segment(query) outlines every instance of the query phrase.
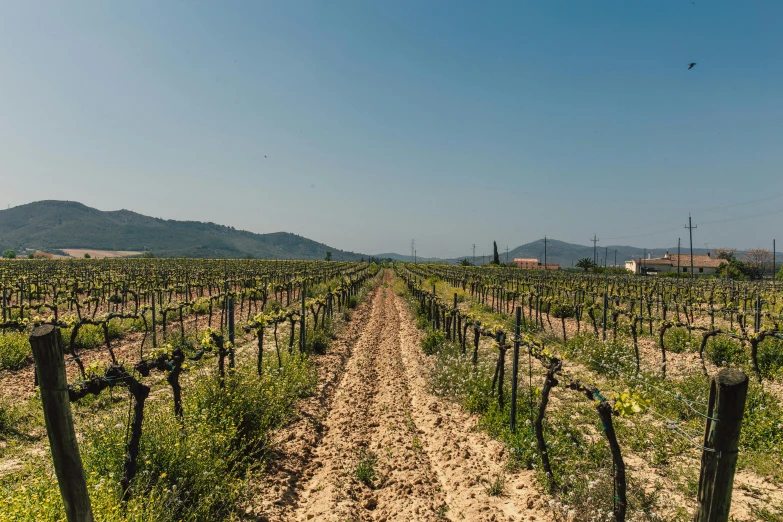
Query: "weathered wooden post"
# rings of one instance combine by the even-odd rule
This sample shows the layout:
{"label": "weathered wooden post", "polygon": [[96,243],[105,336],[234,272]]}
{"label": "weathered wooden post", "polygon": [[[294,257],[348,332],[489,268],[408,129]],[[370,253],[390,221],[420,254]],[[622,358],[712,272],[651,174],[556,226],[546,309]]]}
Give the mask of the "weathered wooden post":
{"label": "weathered wooden post", "polygon": [[229,368],[231,369],[235,368],[235,323],[234,298],[230,296],[227,301],[228,311],[227,309],[228,317],[228,334],[231,347],[229,351]]}
{"label": "weathered wooden post", "polygon": [[744,413],[748,384],[748,377],[744,372],[735,369],[723,368],[712,379],[709,401],[698,493],[698,504],[694,522],[727,522],[729,518],[734,476],[736,467],[741,424]]}
{"label": "weathered wooden post", "polygon": [[454,296],[454,309],[452,322],[453,332],[452,336],[452,340],[456,341],[458,337],[457,320],[458,316],[457,305],[458,303],[457,294],[455,291]]}
{"label": "weathered wooden post", "polygon": [[518,372],[519,350],[520,318],[521,320],[521,306],[516,306],[515,334],[513,348],[512,373],[511,405],[510,418],[510,430],[513,434],[516,430],[516,417],[517,395]]}
{"label": "weathered wooden post", "polygon": [[754,332],[757,333],[761,330],[761,310],[762,304],[760,291],[757,295],[755,312],[754,323]]}
{"label": "weathered wooden post", "polygon": [[305,283],[303,282],[302,288],[300,292],[301,296],[301,306],[300,329],[300,353],[304,353],[306,348],[306,292]]}
{"label": "weathered wooden post", "polygon": [[480,322],[474,322],[474,347],[472,359],[472,363],[474,367],[477,365],[478,359],[478,354],[480,339],[480,332],[481,326]]}
{"label": "weathered wooden post", "polygon": [[93,522],[93,517],[83,467],[76,438],[71,410],[65,369],[64,354],[59,332],[53,325],[47,324],[35,328],[30,338],[30,342],[39,379],[43,411],[56,474],[63,501],[68,522]]}
{"label": "weathered wooden post", "polygon": [[152,336],[153,348],[157,347],[156,321],[156,316],[155,295],[155,291],[153,288],[151,296],[151,302],[152,324]]}
{"label": "weathered wooden post", "polygon": [[607,336],[606,332],[607,326],[607,319],[608,297],[608,292],[604,292],[603,297],[603,308],[602,327],[603,331],[602,332],[602,340],[605,341],[607,340]]}

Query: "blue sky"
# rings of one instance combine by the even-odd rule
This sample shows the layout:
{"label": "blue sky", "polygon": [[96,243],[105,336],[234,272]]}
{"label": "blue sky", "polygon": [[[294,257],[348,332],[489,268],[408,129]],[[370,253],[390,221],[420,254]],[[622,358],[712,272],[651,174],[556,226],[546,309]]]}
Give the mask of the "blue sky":
{"label": "blue sky", "polygon": [[696,246],[768,247],[783,223],[783,30],[783,2],[685,1],[394,2],[297,0],[274,2],[0,2],[0,206],[16,205],[42,199],[70,199],[105,210],[124,208],[163,218],[211,221],[257,232],[290,231],[344,249],[370,253],[409,252],[412,237],[421,256],[467,255],[473,242],[490,252],[492,239],[512,247],[545,236],[586,245],[595,232],[603,243],[665,248],[685,237],[688,212],[694,215]]}

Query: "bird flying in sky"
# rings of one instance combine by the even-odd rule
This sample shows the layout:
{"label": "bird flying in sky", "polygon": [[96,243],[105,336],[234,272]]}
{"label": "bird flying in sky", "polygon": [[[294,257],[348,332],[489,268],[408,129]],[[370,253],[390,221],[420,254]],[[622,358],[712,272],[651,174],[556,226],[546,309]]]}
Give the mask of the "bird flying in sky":
{"label": "bird flying in sky", "polygon": [[693,63],[689,63],[688,66],[688,70],[692,69],[696,64],[695,62]]}

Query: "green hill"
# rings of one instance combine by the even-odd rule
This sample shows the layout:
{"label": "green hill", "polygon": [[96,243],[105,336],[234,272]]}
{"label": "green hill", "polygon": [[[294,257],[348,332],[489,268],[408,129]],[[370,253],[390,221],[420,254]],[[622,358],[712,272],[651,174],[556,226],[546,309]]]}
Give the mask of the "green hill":
{"label": "green hill", "polygon": [[367,256],[334,248],[291,233],[283,232],[257,234],[211,223],[188,221],[165,220],[142,215],[128,210],[101,211],[76,202],[48,200],[23,205],[0,211],[0,251],[11,248],[16,250],[33,249],[45,251],[72,248],[84,248],[100,250],[121,250],[150,252],[159,257],[239,258],[250,256],[263,259],[324,259],[326,251],[331,251],[333,260],[359,260]]}

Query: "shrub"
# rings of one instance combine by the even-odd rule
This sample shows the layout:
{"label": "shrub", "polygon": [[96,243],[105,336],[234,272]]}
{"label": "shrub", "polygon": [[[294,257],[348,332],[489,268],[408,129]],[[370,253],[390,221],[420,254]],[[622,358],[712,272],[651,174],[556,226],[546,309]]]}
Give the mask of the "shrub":
{"label": "shrub", "polygon": [[0,333],[0,369],[17,370],[25,365],[31,353],[31,349],[26,332],[15,332],[9,331],[4,333]]}
{"label": "shrub", "polygon": [[446,334],[438,330],[430,330],[421,341],[421,347],[423,352],[428,355],[432,355],[440,351],[443,346],[446,342]]}
{"label": "shrub", "polygon": [[783,374],[783,341],[768,338],[759,344],[757,358],[760,371],[763,377],[769,379],[773,379]]}
{"label": "shrub", "polygon": [[358,305],[358,301],[357,297],[352,295],[348,300],[347,303],[347,307],[350,309],[355,309]]}
{"label": "shrub", "polygon": [[210,298],[206,297],[201,297],[194,302],[191,308],[194,313],[199,314],[208,314],[210,309]]}
{"label": "shrub", "polygon": [[676,353],[681,353],[692,347],[696,346],[690,334],[685,328],[676,327],[674,328],[669,328],[664,335],[664,343],[667,350]]}
{"label": "shrub", "polygon": [[0,396],[0,435],[6,434],[10,431],[18,419],[19,415],[18,407],[11,403],[10,400]]}
{"label": "shrub", "polygon": [[333,338],[333,330],[331,321],[327,321],[326,326],[315,329],[309,326],[306,332],[306,339],[305,343],[307,353],[325,354],[330,346]]}
{"label": "shrub", "polygon": [[728,337],[722,336],[716,336],[709,340],[705,349],[705,353],[708,360],[717,366],[720,366],[725,364],[734,365],[744,362],[747,358],[744,348],[736,341]]}
{"label": "shrub", "polygon": [[626,372],[635,371],[635,355],[633,347],[630,343],[625,343],[620,340],[604,342],[590,335],[582,335],[569,340],[564,347],[564,354],[581,361],[589,368],[597,373],[613,375],[617,371]]}
{"label": "shrub", "polygon": [[556,304],[552,306],[551,313],[552,317],[559,318],[570,318],[575,317],[576,312],[575,307],[569,304]]}
{"label": "shrub", "polygon": [[778,455],[783,454],[783,429],[781,429],[781,419],[783,419],[783,408],[775,396],[764,390],[760,385],[751,384],[748,389],[744,416],[740,438],[740,455],[743,449],[755,452],[760,451]]}

